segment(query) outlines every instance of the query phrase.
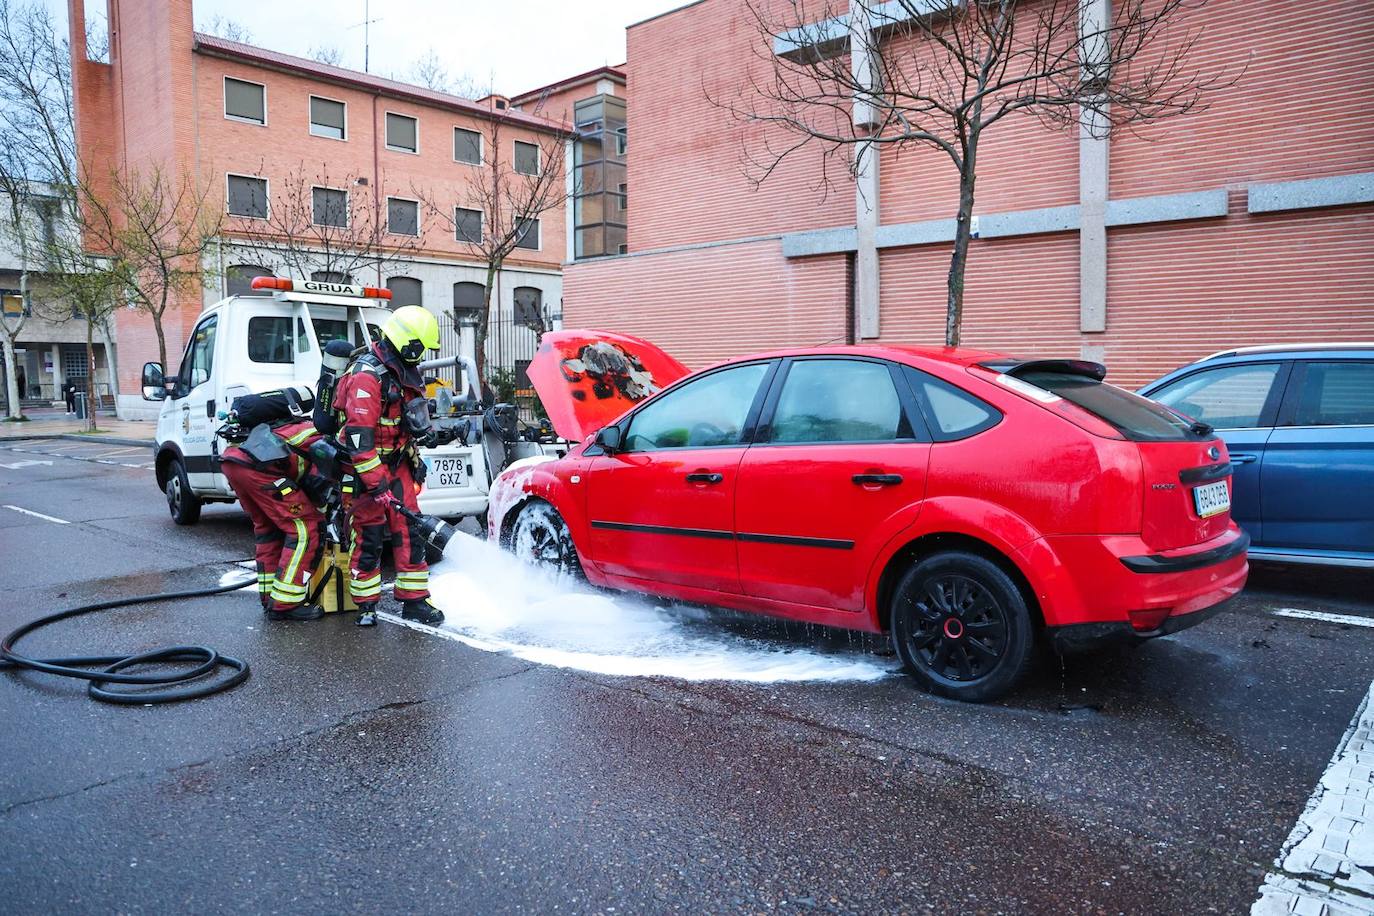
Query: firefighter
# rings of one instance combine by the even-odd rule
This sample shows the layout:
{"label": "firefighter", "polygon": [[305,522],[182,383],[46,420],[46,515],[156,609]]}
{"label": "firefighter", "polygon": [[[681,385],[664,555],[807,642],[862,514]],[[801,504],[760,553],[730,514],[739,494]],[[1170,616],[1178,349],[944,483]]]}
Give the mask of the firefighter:
{"label": "firefighter", "polygon": [[438,322],[430,312],[417,305],[398,308],[383,325],[380,338],[365,352],[353,358],[338,383],[334,400],[341,430],[339,442],[351,461],[355,472],[344,484],[344,498],[350,521],[352,541],[350,592],[359,609],[358,626],[373,626],[381,589],[381,561],[384,542],[390,537],[396,569],[394,597],[402,602],[403,618],[433,625],[443,621],[443,613],[430,603],[425,548],[409,520],[396,509],[399,504],[418,512],[418,496],[425,470],[416,446],[433,433],[428,428],[428,408],[418,367],[427,350],[437,349],[439,342]]}
{"label": "firefighter", "polygon": [[322,437],[310,421],[304,420],[270,427],[265,424],[255,429],[241,445],[231,446],[224,452],[221,468],[253,524],[259,598],[269,619],[303,621],[319,619],[324,613],[320,607],[306,605],[308,585],[323,550],[324,517],[318,506],[336,498],[336,485],[315,473],[302,453]]}

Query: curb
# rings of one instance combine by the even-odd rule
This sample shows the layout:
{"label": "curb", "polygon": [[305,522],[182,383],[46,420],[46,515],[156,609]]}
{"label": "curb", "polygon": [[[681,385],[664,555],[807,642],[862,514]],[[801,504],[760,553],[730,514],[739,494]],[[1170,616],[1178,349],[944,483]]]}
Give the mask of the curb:
{"label": "curb", "polygon": [[80,434],[72,433],[53,433],[45,434],[37,433],[14,436],[6,436],[0,437],[0,443],[53,439],[100,444],[120,445],[137,447],[142,445],[153,449],[156,444],[154,440],[148,439],[137,439],[113,436]]}

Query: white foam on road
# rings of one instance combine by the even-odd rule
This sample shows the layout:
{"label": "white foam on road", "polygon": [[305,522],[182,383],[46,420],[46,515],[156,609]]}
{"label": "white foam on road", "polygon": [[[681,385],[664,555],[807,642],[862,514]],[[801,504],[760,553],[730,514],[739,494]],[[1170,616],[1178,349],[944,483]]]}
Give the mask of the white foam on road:
{"label": "white foam on road", "polygon": [[[244,578],[244,573],[242,568],[228,571],[222,574],[217,584],[219,588],[230,585]],[[256,589],[256,573],[253,576],[245,580],[240,590]]]}
{"label": "white foam on road", "polygon": [[664,676],[694,681],[727,680],[763,683],[798,681],[873,681],[895,673],[896,665],[857,651],[832,653],[811,647],[738,635],[725,629],[705,610],[683,606],[666,606],[645,598],[602,592],[578,582],[556,580],[488,543],[461,533],[450,542],[445,560],[430,571],[431,599],[447,616],[440,634],[485,651],[500,652],[540,664],[619,676]]}

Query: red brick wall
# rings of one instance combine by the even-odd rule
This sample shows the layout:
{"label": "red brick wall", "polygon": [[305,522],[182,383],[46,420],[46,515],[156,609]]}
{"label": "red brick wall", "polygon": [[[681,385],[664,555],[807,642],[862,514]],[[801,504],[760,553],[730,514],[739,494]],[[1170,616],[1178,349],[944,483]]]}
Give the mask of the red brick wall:
{"label": "red brick wall", "polygon": [[566,266],[564,273],[565,327],[606,329],[646,337],[693,369],[727,358],[767,348],[815,345],[845,340],[845,256],[837,255],[784,261],[777,241],[760,242],[619,259],[590,261]]}

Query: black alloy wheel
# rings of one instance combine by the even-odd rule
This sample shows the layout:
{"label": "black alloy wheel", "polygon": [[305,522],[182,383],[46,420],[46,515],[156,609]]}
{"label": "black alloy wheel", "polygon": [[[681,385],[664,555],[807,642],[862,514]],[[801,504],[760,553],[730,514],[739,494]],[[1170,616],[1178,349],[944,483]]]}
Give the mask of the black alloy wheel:
{"label": "black alloy wheel", "polygon": [[960,700],[982,702],[1000,697],[1016,683],[1029,664],[1033,640],[1030,617],[1025,599],[1019,587],[1002,568],[982,555],[954,551],[935,554],[921,560],[904,575],[893,592],[891,625],[894,647],[908,672],[928,691]]}
{"label": "black alloy wheel", "polygon": [[521,508],[509,535],[508,545],[512,552],[523,561],[560,576],[582,577],[582,569],[575,545],[566,523],[552,505],[542,500],[532,500]]}

